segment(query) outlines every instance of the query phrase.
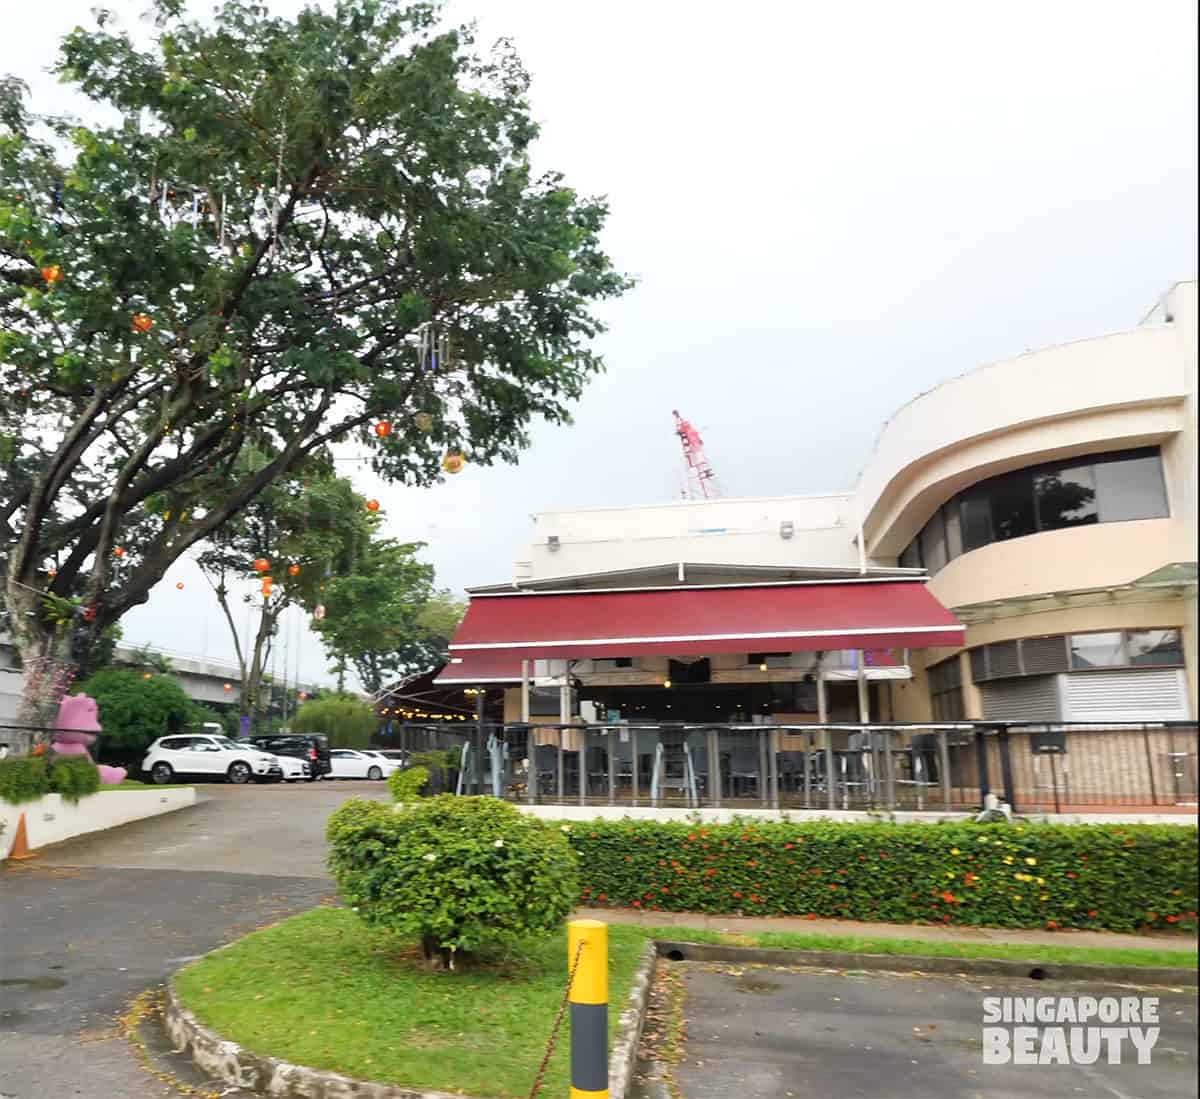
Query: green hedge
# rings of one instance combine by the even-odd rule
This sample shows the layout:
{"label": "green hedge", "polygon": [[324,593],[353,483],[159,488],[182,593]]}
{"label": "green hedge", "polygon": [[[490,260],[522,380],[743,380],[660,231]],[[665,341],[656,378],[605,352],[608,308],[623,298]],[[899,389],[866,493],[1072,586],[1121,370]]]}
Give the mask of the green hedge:
{"label": "green hedge", "polygon": [[38,756],[25,757],[0,760],[0,800],[14,805],[36,800],[49,792],[49,779],[45,758]]}
{"label": "green hedge", "polygon": [[572,824],[569,835],[579,858],[583,903],[671,911],[1020,927],[1083,928],[1125,931],[1145,927],[1195,930],[1198,888],[1196,828],[1171,825],[1006,825],[832,822],[696,824],[625,820]]}
{"label": "green hedge", "polygon": [[89,757],[82,756],[52,757],[49,773],[49,787],[51,792],[59,793],[64,799],[73,804],[77,803],[82,797],[96,793],[101,786],[98,768]]}

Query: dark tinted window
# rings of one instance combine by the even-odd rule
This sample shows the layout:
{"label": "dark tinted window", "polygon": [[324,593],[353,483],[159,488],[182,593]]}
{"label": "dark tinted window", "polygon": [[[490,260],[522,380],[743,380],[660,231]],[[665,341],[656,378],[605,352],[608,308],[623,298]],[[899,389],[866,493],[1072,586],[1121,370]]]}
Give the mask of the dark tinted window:
{"label": "dark tinted window", "polygon": [[1039,529],[1049,530],[1094,523],[1099,521],[1093,467],[1088,465],[1034,473],[1034,490],[1036,495]]}
{"label": "dark tinted window", "polygon": [[978,487],[967,492],[960,500],[963,550],[967,552],[990,543],[994,540],[992,528],[990,500],[985,490]]}
{"label": "dark tinted window", "polygon": [[1005,540],[1034,533],[1037,529],[1032,488],[1033,478],[1029,471],[1018,471],[992,480],[989,484],[990,490],[993,530],[996,540]]}
{"label": "dark tinted window", "polygon": [[1006,473],[981,482],[946,503],[931,519],[900,556],[901,565],[914,568],[919,562],[932,574],[957,556],[996,541],[1094,523],[1164,517],[1169,514],[1159,452],[1154,448],[1077,458]]}
{"label": "dark tinted window", "polygon": [[1148,666],[1163,665],[1182,666],[1184,662],[1180,631],[1174,628],[1162,629],[1132,630],[1126,633],[1128,660],[1131,666]]}
{"label": "dark tinted window", "polygon": [[1095,468],[1100,521],[1107,522],[1168,516],[1165,486],[1157,451],[1134,458],[1107,460],[1097,464]]}

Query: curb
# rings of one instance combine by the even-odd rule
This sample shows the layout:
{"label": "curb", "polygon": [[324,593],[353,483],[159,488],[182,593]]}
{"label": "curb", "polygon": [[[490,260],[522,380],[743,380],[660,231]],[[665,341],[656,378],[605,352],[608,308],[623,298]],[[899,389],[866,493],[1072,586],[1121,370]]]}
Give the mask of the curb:
{"label": "curb", "polygon": [[974,958],[757,948],[694,943],[683,940],[662,940],[655,941],[658,954],[673,961],[726,962],[794,967],[799,966],[876,971],[941,973],[997,976],[1050,981],[1069,980],[1112,984],[1184,986],[1195,987],[1198,982],[1197,970],[1186,968],[1139,966],[1116,966]]}
{"label": "curb", "polygon": [[[314,1069],[252,1052],[205,1027],[180,1001],[173,976],[167,980],[163,1020],[174,1051],[188,1056],[206,1073],[234,1087],[282,1099],[462,1099],[462,1095],[415,1089],[400,1085],[366,1081],[325,1070]],[[626,1099],[633,1077],[658,950],[655,941],[647,942],[638,964],[612,1046],[609,1064],[609,1099]]]}

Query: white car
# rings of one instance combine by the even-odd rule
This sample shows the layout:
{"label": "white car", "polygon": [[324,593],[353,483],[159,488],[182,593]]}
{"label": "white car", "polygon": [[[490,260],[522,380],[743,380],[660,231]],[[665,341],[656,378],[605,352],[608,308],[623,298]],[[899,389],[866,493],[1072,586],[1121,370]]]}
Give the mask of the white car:
{"label": "white car", "polygon": [[187,734],[159,738],[150,745],[140,769],[156,784],[170,783],[176,776],[221,777],[232,783],[243,784],[257,778],[261,781],[276,781],[282,777],[283,771],[277,757],[236,742],[224,736]]}
{"label": "white car", "polygon": [[332,779],[343,778],[362,778],[374,780],[381,780],[400,766],[397,762],[375,752],[346,749],[331,749],[330,754],[331,770],[327,777]]}
{"label": "white car", "polygon": [[234,742],[240,750],[265,755],[270,755],[280,767],[280,775],[272,776],[272,780],[280,780],[286,782],[306,781],[310,779],[311,769],[308,761],[296,757],[266,752],[252,744]]}

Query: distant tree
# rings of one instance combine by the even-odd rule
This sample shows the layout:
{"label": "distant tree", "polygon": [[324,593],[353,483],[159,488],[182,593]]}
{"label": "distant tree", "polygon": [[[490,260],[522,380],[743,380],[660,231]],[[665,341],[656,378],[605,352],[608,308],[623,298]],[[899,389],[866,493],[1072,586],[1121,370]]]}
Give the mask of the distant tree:
{"label": "distant tree", "polygon": [[319,733],[328,736],[331,746],[349,748],[364,748],[369,745],[371,736],[377,727],[378,722],[371,708],[366,702],[348,695],[339,695],[305,703],[300,706],[291,725],[292,732]]}
{"label": "distant tree", "polygon": [[[332,578],[352,570],[380,521],[365,507],[365,500],[347,479],[334,476],[326,466],[313,464],[296,475],[275,482],[222,527],[196,560],[212,586],[230,631],[240,671],[240,712],[251,716],[257,728],[269,658],[282,614],[289,606],[298,605],[311,613],[326,597],[326,588]],[[231,582],[254,580],[260,591],[243,596],[257,618],[249,645],[245,649],[231,605]],[[243,475],[268,459],[253,448],[242,458]],[[268,562],[266,571],[255,570],[255,561]]]}
{"label": "distant tree", "polygon": [[416,559],[422,544],[382,540],[367,544],[351,574],[330,578],[324,594],[325,617],[314,624],[336,666],[353,666],[366,692],[377,693],[391,675],[428,666],[431,652],[437,650],[420,616],[427,612],[441,629],[449,615],[438,606],[429,611],[430,602],[438,596],[433,586],[433,567]]}
{"label": "distant tree", "polygon": [[102,732],[96,743],[97,758],[107,762],[139,763],[147,745],[158,737],[185,732],[197,716],[197,708],[174,678],[131,669],[109,668],[94,673],[77,686],[75,693],[86,693],[97,701]]}

